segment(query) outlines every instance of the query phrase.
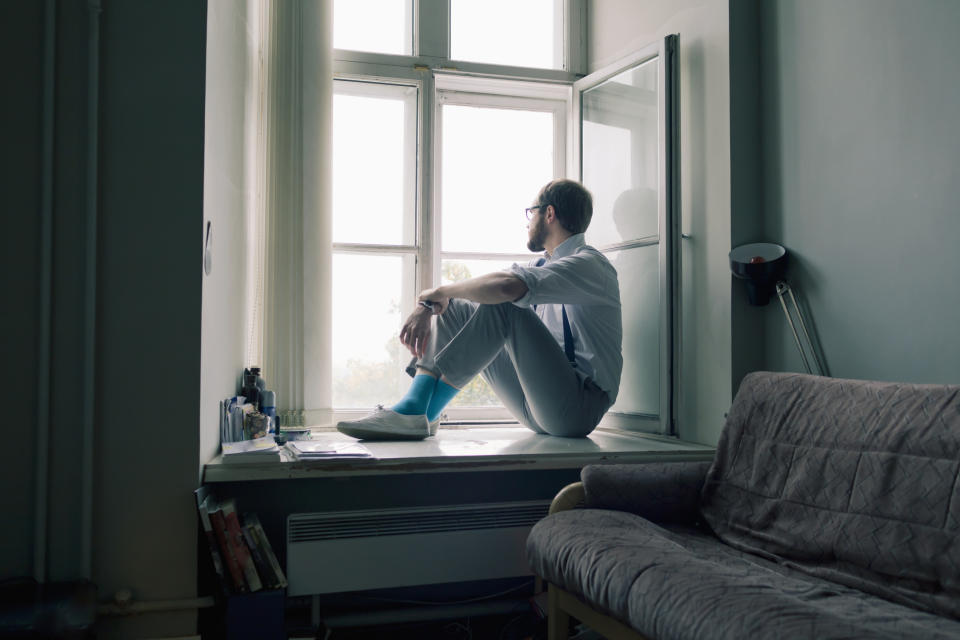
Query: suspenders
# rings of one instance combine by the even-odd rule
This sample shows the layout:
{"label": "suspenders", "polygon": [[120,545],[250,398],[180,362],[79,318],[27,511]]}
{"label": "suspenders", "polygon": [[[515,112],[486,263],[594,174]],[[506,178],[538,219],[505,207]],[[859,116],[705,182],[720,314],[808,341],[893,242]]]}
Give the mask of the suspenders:
{"label": "suspenders", "polygon": [[[577,368],[574,345],[574,340],[564,305],[561,305],[563,327],[564,345],[564,351],[568,361],[573,368]],[[540,258],[535,266],[542,266],[546,260],[545,258]]]}

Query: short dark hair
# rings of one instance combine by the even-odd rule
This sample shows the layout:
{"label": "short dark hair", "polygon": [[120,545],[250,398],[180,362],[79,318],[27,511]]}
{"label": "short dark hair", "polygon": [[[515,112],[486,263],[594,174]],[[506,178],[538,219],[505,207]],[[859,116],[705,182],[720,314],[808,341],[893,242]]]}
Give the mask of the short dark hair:
{"label": "short dark hair", "polygon": [[557,179],[550,182],[541,189],[537,197],[537,203],[542,206],[553,205],[557,217],[562,227],[568,231],[575,234],[584,232],[589,225],[592,218],[593,208],[591,194],[583,185],[576,181],[568,179]]}

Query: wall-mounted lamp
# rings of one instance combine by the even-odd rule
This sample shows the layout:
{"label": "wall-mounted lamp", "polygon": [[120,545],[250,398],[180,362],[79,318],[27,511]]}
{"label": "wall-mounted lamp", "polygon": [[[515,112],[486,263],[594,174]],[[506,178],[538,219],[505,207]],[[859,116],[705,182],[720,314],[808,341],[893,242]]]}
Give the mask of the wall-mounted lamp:
{"label": "wall-mounted lamp", "polygon": [[729,254],[730,268],[734,276],[745,281],[749,303],[755,306],[764,306],[768,304],[772,294],[776,292],[786,319],[791,329],[807,373],[813,373],[805,350],[784,297],[789,296],[807,344],[807,348],[818,370],[818,375],[828,375],[819,357],[808,332],[801,310],[791,287],[785,280],[785,276],[788,259],[788,252],[783,246],[773,243],[751,243],[734,248]]}
{"label": "wall-mounted lamp", "polygon": [[731,272],[738,278],[745,280],[750,305],[763,306],[767,305],[775,289],[776,283],[784,279],[788,258],[787,250],[780,245],[772,243],[752,243],[737,247],[730,252],[729,257]]}

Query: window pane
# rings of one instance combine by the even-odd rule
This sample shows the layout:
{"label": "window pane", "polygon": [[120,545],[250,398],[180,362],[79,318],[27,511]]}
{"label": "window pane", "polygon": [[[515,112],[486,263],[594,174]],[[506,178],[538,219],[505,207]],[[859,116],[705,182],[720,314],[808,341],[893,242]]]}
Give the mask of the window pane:
{"label": "window pane", "polygon": [[620,289],[624,332],[622,350],[624,357],[622,376],[618,397],[611,410],[618,412],[659,415],[660,373],[660,319],[658,245],[651,245],[607,254],[618,275]]}
{"label": "window pane", "polygon": [[403,55],[412,53],[412,0],[335,0],[333,30],[334,48],[352,50]]}
{"label": "window pane", "polygon": [[527,238],[525,208],[531,205],[540,188],[554,177],[554,121],[552,112],[452,105],[446,104],[442,111],[442,250],[511,253],[525,253]]}
{"label": "window pane", "polygon": [[594,198],[594,215],[586,237],[590,244],[599,247],[658,234],[659,155],[657,83],[657,61],[653,60],[617,76],[585,92],[582,98],[582,144],[584,184],[591,190]]}
{"label": "window pane", "polygon": [[[488,273],[509,268],[511,263],[497,260],[442,260],[441,275],[442,284],[449,284]],[[449,406],[454,407],[486,407],[501,406],[500,401],[482,376],[477,376],[454,397]]]}
{"label": "window pane", "polygon": [[554,10],[558,3],[552,0],[451,0],[450,16],[451,58],[457,60],[539,68],[559,68],[563,67],[559,24],[563,17]]}
{"label": "window pane", "polygon": [[415,182],[416,88],[353,82],[336,82],[333,103],[333,240],[342,243],[413,244],[415,215]]}
{"label": "window pane", "polygon": [[412,304],[415,262],[413,256],[390,256],[335,253],[333,257],[333,403],[336,408],[370,408],[379,403],[389,404],[397,400],[406,392],[411,380],[403,371],[411,356],[399,341],[399,329]]}

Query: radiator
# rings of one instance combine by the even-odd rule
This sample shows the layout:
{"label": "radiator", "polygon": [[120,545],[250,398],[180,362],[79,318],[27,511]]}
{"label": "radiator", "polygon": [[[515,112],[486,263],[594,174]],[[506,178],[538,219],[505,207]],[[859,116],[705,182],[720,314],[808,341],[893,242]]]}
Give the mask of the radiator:
{"label": "radiator", "polygon": [[549,501],[512,502],[457,505],[435,507],[362,510],[290,514],[287,519],[287,563],[288,595],[295,596],[511,577],[531,575],[525,556],[525,540],[532,526],[547,514]]}

